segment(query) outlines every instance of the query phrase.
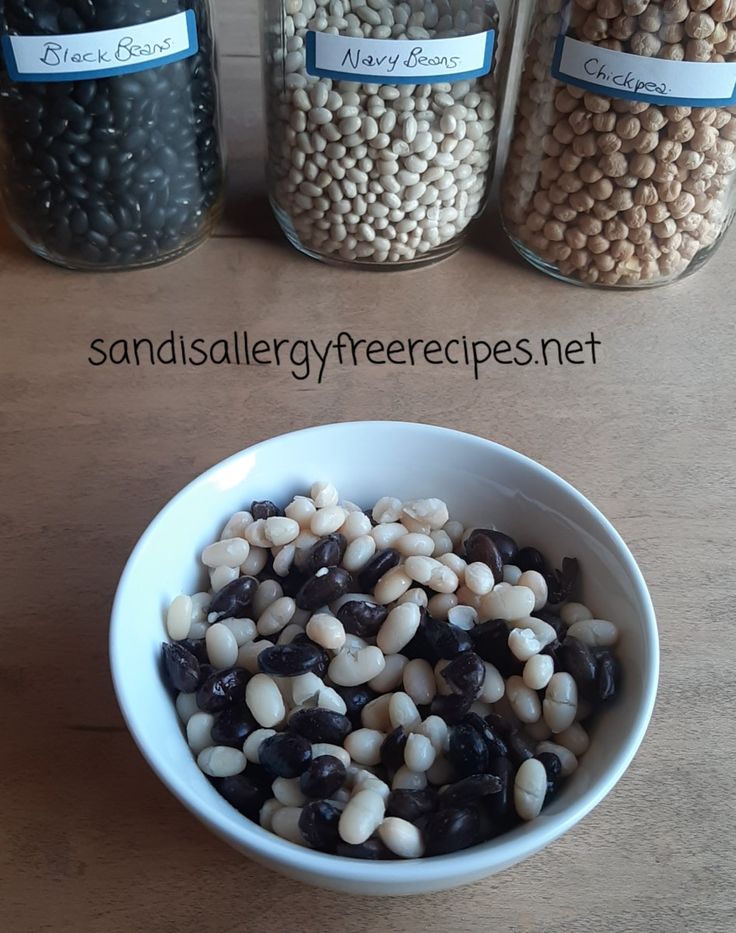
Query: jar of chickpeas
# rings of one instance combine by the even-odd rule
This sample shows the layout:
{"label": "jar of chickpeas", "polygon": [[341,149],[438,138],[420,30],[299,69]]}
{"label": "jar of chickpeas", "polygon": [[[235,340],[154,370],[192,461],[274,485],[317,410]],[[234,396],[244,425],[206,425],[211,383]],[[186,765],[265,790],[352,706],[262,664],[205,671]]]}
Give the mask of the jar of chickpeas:
{"label": "jar of chickpeas", "polygon": [[505,226],[517,250],[535,266],[565,281],[599,286],[642,287],[671,283],[701,267],[714,252],[733,219],[736,127],[736,0],[536,0],[530,15],[528,43],[510,154],[502,187],[502,210]]}

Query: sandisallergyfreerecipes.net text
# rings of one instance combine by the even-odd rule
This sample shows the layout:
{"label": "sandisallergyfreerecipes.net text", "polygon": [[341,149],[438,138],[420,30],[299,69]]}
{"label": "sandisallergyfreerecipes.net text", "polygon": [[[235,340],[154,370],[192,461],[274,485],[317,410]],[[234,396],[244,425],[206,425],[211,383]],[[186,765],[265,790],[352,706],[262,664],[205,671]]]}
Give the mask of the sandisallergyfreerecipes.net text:
{"label": "sandisallergyfreerecipes.net text", "polygon": [[257,336],[246,330],[221,335],[193,336],[172,331],[163,336],[136,336],[96,337],[90,341],[88,361],[91,366],[154,367],[272,367],[286,370],[295,380],[322,383],[336,370],[371,366],[405,368],[443,367],[463,369],[477,381],[494,366],[525,368],[531,366],[551,367],[597,365],[600,361],[601,342],[593,332],[579,338],[555,336],[507,339],[472,338],[465,335],[449,337],[365,338],[343,331],[328,339]]}

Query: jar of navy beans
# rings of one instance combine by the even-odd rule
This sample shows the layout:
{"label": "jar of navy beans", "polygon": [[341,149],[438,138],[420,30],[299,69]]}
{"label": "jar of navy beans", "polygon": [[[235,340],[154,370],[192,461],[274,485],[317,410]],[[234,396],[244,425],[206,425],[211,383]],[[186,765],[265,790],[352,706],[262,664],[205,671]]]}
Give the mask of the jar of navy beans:
{"label": "jar of navy beans", "polygon": [[504,223],[518,251],[538,268],[573,283],[614,287],[643,287],[670,283],[700,268],[714,252],[734,217],[736,166],[736,0],[539,0],[531,6],[531,26],[514,135],[502,193]]}
{"label": "jar of navy beans", "polygon": [[483,211],[496,153],[498,121],[505,84],[516,0],[307,0],[264,0],[263,59],[268,127],[268,187],[274,212],[289,241],[299,250],[322,261],[380,269],[412,267],[445,258],[460,247],[473,219]]}
{"label": "jar of navy beans", "polygon": [[224,169],[210,0],[6,0],[0,7],[0,192],[10,224],[21,239],[39,256],[74,269],[114,270],[158,264],[184,254],[205,240],[217,222],[222,202]]}

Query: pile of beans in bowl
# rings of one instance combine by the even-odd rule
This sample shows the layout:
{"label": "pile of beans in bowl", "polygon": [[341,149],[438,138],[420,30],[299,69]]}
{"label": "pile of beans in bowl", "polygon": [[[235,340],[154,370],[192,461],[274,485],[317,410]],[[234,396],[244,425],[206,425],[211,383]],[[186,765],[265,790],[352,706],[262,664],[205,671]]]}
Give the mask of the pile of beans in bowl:
{"label": "pile of beans in bowl", "polygon": [[468,527],[450,518],[446,504],[435,498],[406,501],[384,496],[368,511],[342,500],[333,484],[318,481],[307,496],[297,496],[282,510],[270,501],[257,501],[228,520],[220,539],[204,549],[201,559],[209,572],[211,591],[175,597],[165,619],[171,641],[163,644],[163,666],[196,763],[233,808],[286,840],[328,853],[364,859],[416,858],[450,853],[481,843],[537,817],[588,749],[587,720],[616,695],[621,673],[613,650],[618,628],[573,599],[579,565],[568,557],[557,570],[533,547],[520,547],[510,535],[487,527]]}

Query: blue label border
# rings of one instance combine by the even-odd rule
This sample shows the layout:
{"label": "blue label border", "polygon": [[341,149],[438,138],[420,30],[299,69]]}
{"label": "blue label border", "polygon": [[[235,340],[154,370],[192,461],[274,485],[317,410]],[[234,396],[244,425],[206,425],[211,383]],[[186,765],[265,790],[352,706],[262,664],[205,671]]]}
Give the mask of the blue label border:
{"label": "blue label border", "polygon": [[[61,83],[117,77],[137,73],[159,67],[191,57],[199,51],[195,13],[190,9],[185,12],[187,25],[188,45],[186,49],[168,56],[131,65],[124,65],[83,72],[69,72],[46,74],[20,73],[12,46],[11,37],[5,33],[0,40],[9,78],[16,83]],[[96,30],[95,32],[104,32],[104,30]]]}
{"label": "blue label border", "polygon": [[[316,31],[308,30],[306,38],[306,72],[313,76],[330,78],[336,80],[360,83],[387,85],[420,85],[442,83],[450,83],[485,76],[491,72],[495,45],[496,30],[485,31],[486,41],[484,52],[483,65],[478,69],[456,74],[443,74],[431,76],[393,76],[361,74],[328,70],[316,67]],[[417,44],[435,41],[434,40],[389,40],[408,44],[413,41]],[[387,40],[360,39],[361,44],[366,42]]]}
{"label": "blue label border", "polygon": [[[684,106],[700,108],[713,106],[723,107],[736,105],[736,80],[731,97],[719,99],[711,98],[684,98],[636,93],[589,82],[563,72],[561,68],[562,55],[569,25],[571,0],[567,0],[560,14],[561,20],[561,28],[556,43],[551,73],[555,79],[593,93],[614,98],[667,106]],[[631,52],[633,58],[641,58]],[[598,48],[594,44],[590,44],[593,49]],[[719,63],[710,63],[717,67]]]}

